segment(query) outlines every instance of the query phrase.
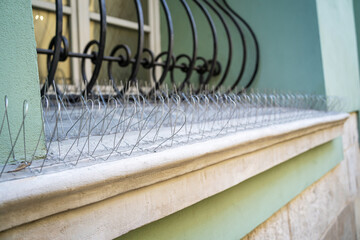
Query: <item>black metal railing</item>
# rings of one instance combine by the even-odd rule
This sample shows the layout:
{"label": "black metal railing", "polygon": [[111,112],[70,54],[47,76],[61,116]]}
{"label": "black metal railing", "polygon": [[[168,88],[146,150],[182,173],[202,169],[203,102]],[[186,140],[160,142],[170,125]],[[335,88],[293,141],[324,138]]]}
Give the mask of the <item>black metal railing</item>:
{"label": "black metal railing", "polygon": [[[184,8],[191,27],[188,32],[192,34],[192,51],[190,55],[184,53],[174,56],[174,33],[172,16],[166,0],[160,0],[166,20],[168,45],[166,50],[155,56],[152,50],[144,47],[144,14],[140,0],[133,0],[136,7],[138,29],[137,30],[137,49],[131,49],[125,43],[114,46],[109,55],[105,55],[105,44],[107,29],[105,0],[98,0],[100,11],[100,32],[98,40],[91,40],[85,47],[82,53],[78,53],[69,51],[69,41],[62,35],[63,21],[63,13],[62,0],[56,0],[56,32],[49,45],[48,49],[37,48],[37,54],[47,54],[47,62],[48,74],[47,79],[41,90],[41,94],[45,95],[50,87],[54,88],[58,95],[62,94],[60,88],[56,86],[54,78],[59,62],[64,61],[69,58],[81,58],[81,74],[85,87],[80,93],[87,96],[92,94],[92,90],[98,79],[102,64],[107,61],[107,71],[108,77],[116,94],[120,96],[124,95],[130,87],[138,84],[137,75],[141,67],[152,71],[152,82],[151,87],[146,89],[138,88],[140,93],[144,95],[151,95],[159,89],[168,75],[175,89],[181,92],[190,82],[191,77],[196,72],[199,76],[199,81],[196,89],[191,90],[195,93],[200,93],[210,81],[212,77],[222,75],[213,86],[212,91],[217,91],[224,83],[228,76],[233,59],[233,42],[229,28],[229,20],[235,26],[241,41],[241,53],[240,66],[235,70],[239,72],[232,83],[226,90],[227,92],[234,91],[245,76],[245,70],[249,54],[247,47],[247,38],[254,42],[254,64],[243,88],[248,88],[253,82],[258,71],[259,61],[259,45],[255,34],[248,23],[236,12],[229,5],[226,0],[192,0],[201,11],[210,27],[213,41],[211,60],[198,55],[199,46],[197,29],[193,14],[186,0],[179,0]],[[215,24],[209,10],[216,15],[225,31],[228,47],[227,60],[223,63],[218,60],[219,45],[218,41],[219,37],[216,30]],[[115,61],[121,67],[131,66],[131,72],[126,83],[121,87],[117,86],[112,73],[112,65]],[[90,59],[94,66],[90,77],[86,75],[85,59]],[[178,69],[185,73],[185,77],[180,81],[175,81],[174,69]],[[161,67],[161,76],[156,77],[156,67]],[[245,37],[245,32],[249,33],[249,37]],[[94,47],[98,50],[90,52]],[[135,55],[130,53],[135,50]],[[117,55],[118,51],[123,54]]]}

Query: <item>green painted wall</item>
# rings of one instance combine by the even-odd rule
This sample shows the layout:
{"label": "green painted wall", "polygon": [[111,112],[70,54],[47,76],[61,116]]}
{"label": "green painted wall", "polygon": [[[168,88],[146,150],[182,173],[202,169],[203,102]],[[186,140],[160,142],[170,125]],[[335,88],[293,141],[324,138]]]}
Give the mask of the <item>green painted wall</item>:
{"label": "green painted wall", "polygon": [[[354,14],[355,28],[356,34],[357,48],[358,58],[359,60],[360,52],[360,1],[358,0],[353,0],[353,8]],[[358,62],[359,64],[359,68],[360,66],[360,62]]]}
{"label": "green painted wall", "polygon": [[354,15],[353,0],[344,0],[340,1],[334,0],[317,0],[317,5],[318,13],[321,44],[326,94],[332,96],[338,96],[344,99],[344,110],[350,112],[360,110],[360,89],[359,70],[358,51]]}
{"label": "green painted wall", "polygon": [[[317,14],[316,9],[316,2],[309,0],[280,0],[266,1],[256,0],[248,1],[228,0],[229,4],[249,22],[258,38],[260,47],[260,67],[258,76],[253,86],[254,88],[299,91],[324,94],[325,88],[323,75]],[[175,35],[175,55],[182,53],[191,53],[191,36],[188,22],[181,4],[176,1],[168,1],[169,7],[173,15]],[[212,57],[212,40],[209,26],[200,10],[192,1],[188,1],[195,17],[199,34],[199,54],[208,58]],[[233,45],[233,62],[231,66],[230,73],[226,81],[227,86],[233,83],[238,74],[241,63],[241,50],[240,39],[234,25],[226,18],[232,33]],[[223,64],[223,69],[226,62],[228,47],[224,31],[218,18],[210,11],[216,24],[219,37],[219,59]],[[249,60],[243,81],[247,84],[254,62],[253,45],[248,41]],[[166,36],[165,19],[162,15],[162,43],[165,51],[167,41]],[[177,74],[177,79],[184,75]],[[250,35],[245,32],[246,36]]]}
{"label": "green painted wall", "polygon": [[213,196],[183,210],[162,219],[130,232],[117,239],[122,240],[135,240],[139,239],[146,240],[181,240],[188,240],[193,239],[200,240],[204,239],[209,240],[216,240],[239,239],[244,236],[265,220],[309,186],[333,168],[343,159],[341,138],[322,145],[296,157],[223,192]]}
{"label": "green painted wall", "polygon": [[[37,61],[33,22],[32,9],[30,0],[0,0],[0,7],[1,11],[0,18],[0,51],[1,55],[0,62],[0,112],[1,122],[4,112],[4,96],[7,95],[9,100],[9,107],[8,109],[12,141],[16,140],[15,139],[22,121],[23,115],[23,101],[27,99],[29,106],[29,111],[26,119],[25,126],[26,132],[25,136],[26,140],[26,146],[28,161],[38,140],[41,129],[42,121],[41,117],[39,85],[37,66]],[[7,125],[5,125],[3,131],[0,136],[0,164],[5,161],[11,148]],[[16,160],[21,160],[24,155],[24,146],[23,133],[21,132],[15,153]]]}
{"label": "green painted wall", "polygon": [[298,91],[322,94],[325,92],[321,56],[316,7],[315,2],[311,0],[305,0],[301,1],[293,0],[286,0],[264,1],[259,0],[247,1],[243,1],[229,0],[230,5],[251,25],[259,40],[261,53],[260,58],[261,63],[258,77],[253,86],[254,88]]}
{"label": "green painted wall", "polygon": [[345,0],[341,1],[333,0],[317,0],[317,5],[319,24],[324,73],[326,94],[330,96],[337,96],[341,98],[343,103],[343,110],[350,112],[356,111],[359,112],[360,108],[360,89],[359,66],[360,20],[360,5],[359,1]]}
{"label": "green painted wall", "polygon": [[[355,0],[353,1],[354,13],[355,27],[356,33],[357,47],[358,59],[360,59],[360,2],[359,0]],[[360,95],[354,97],[354,100],[360,102]],[[358,126],[360,126],[360,115],[358,110]],[[360,128],[359,130],[359,143],[360,141]],[[358,61],[359,65],[360,68],[360,61]],[[360,83],[360,78],[359,81]]]}

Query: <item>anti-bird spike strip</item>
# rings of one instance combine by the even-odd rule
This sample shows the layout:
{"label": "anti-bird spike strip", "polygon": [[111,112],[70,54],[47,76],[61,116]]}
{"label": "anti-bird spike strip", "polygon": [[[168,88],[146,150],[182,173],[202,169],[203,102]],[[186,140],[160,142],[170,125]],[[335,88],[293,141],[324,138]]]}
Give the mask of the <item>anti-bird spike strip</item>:
{"label": "anti-bird spike strip", "polygon": [[[63,170],[67,168],[84,166],[98,162],[119,160],[132,156],[154,152],[184,144],[190,144],[241,131],[308,118],[318,117],[339,111],[340,99],[316,95],[295,93],[282,93],[253,91],[237,93],[206,92],[198,94],[183,92],[169,93],[166,87],[151,96],[146,97],[140,94],[130,94],[120,97],[104,94],[97,88],[97,97],[89,98],[83,97],[78,101],[73,101],[72,96],[67,94],[61,95],[49,94],[42,97],[43,121],[43,128],[39,134],[36,148],[32,154],[21,161],[16,159],[15,147],[22,144],[26,155],[25,128],[29,127],[25,118],[29,107],[24,101],[22,121],[15,134],[11,134],[8,116],[8,106],[12,103],[5,97],[2,111],[0,130],[0,138],[8,137],[11,147],[7,158],[0,161],[0,181],[44,173],[48,171]],[[44,134],[46,143],[46,155],[43,159],[35,160],[35,156]],[[24,138],[24,143],[17,140],[22,133]]]}

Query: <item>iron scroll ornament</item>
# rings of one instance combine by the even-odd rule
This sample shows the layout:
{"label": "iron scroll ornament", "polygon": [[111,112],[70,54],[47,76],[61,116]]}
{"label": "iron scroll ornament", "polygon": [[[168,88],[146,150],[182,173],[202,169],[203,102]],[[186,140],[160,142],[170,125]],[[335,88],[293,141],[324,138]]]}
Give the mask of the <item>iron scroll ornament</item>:
{"label": "iron scroll ornament", "polygon": [[52,60],[50,61],[48,56],[48,74],[47,79],[45,83],[41,89],[41,95],[44,95],[47,91],[50,86],[52,86],[56,89],[57,93],[60,94],[59,89],[57,88],[53,85],[55,73],[60,59],[61,46],[62,36],[62,30],[63,20],[62,22],[63,15],[63,11],[62,0],[56,0],[55,4],[56,6],[56,24],[55,35],[51,42],[49,46],[50,51],[52,47],[52,45],[54,46],[54,50],[52,52]]}
{"label": "iron scroll ornament", "polygon": [[[189,83],[194,71],[199,75],[199,87],[193,91],[199,93],[204,90],[211,78],[218,75],[222,72],[221,65],[217,58],[219,48],[217,38],[217,33],[213,18],[209,11],[214,12],[225,30],[228,44],[227,61],[221,78],[213,89],[218,91],[228,77],[231,63],[234,59],[232,54],[233,46],[227,19],[236,27],[241,39],[242,57],[238,76],[227,91],[233,91],[243,78],[248,54],[243,28],[247,29],[255,45],[255,65],[250,78],[245,88],[250,87],[256,77],[259,66],[259,44],[254,32],[246,21],[230,7],[226,0],[221,3],[217,0],[192,0],[204,15],[210,27],[213,42],[212,51],[212,58],[208,60],[198,55],[198,34],[193,14],[186,0],[179,0],[185,10],[190,25],[192,37],[192,56],[185,54],[173,55],[175,34],[170,10],[166,0],[160,0],[162,8],[166,21],[168,44],[166,51],[162,52],[157,55],[150,49],[144,47],[144,15],[141,0],[133,0],[137,15],[137,48],[133,57],[131,55],[132,50],[126,44],[120,43],[114,47],[107,57],[105,53],[106,29],[107,29],[105,0],[99,0],[100,16],[100,34],[98,40],[91,40],[85,47],[83,53],[77,53],[69,51],[69,44],[67,39],[62,35],[63,17],[62,0],[56,0],[56,33],[49,45],[48,49],[37,48],[38,54],[46,54],[48,58],[48,77],[41,89],[41,95],[45,95],[49,88],[53,87],[58,95],[63,95],[55,82],[55,74],[59,62],[64,61],[69,57],[81,58],[81,73],[85,87],[81,94],[85,96],[94,94],[92,90],[98,79],[101,67],[104,61],[108,62],[107,68],[108,76],[116,95],[123,96],[128,90],[130,86],[138,85],[137,77],[140,67],[151,70],[153,83],[149,91],[139,88],[139,93],[146,96],[154,94],[158,91],[168,75],[176,90],[183,90]],[[131,65],[131,74],[122,89],[117,86],[112,73],[112,62],[117,62],[121,68]],[[90,59],[94,67],[89,81],[86,75],[85,64],[85,59]],[[174,73],[174,69],[179,69],[186,74],[176,87]],[[162,67],[161,77],[157,78],[155,71],[156,67]],[[188,62],[179,64],[180,60],[185,60]],[[89,52],[96,46],[97,50]],[[122,54],[115,56],[120,50]]]}

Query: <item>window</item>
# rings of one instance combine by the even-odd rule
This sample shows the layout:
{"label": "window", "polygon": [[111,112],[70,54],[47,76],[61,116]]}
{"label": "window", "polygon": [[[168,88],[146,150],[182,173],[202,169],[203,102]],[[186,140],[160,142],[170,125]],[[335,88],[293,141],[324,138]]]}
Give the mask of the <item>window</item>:
{"label": "window", "polygon": [[[88,42],[99,38],[100,18],[98,0],[63,0],[63,34],[69,42],[70,47],[69,51],[76,52],[82,52]],[[135,4],[131,1],[125,0],[105,0],[107,12],[107,29],[105,50],[104,54],[108,56],[113,48],[119,44],[125,44],[129,46],[132,51],[132,57],[136,53],[137,31],[138,28],[137,24]],[[55,34],[55,0],[32,0],[34,25],[37,48],[42,48],[47,49],[51,40]],[[160,52],[160,38],[159,5],[158,0],[141,0],[144,16],[144,21],[145,39],[144,46],[153,50],[156,55]],[[59,63],[55,76],[56,83],[62,88],[66,85],[68,89],[73,91],[82,87],[82,81],[80,69],[80,60],[75,58],[68,58],[64,61]],[[47,55],[38,54],[38,63],[40,82],[42,85],[47,77]],[[129,77],[130,67],[117,71],[113,71],[114,78],[118,83],[125,80]],[[101,69],[97,82],[99,85],[109,85],[105,61]],[[140,81],[150,79],[149,70],[141,69],[138,75]],[[87,70],[88,76],[91,76],[91,65],[90,60],[87,60]]]}

